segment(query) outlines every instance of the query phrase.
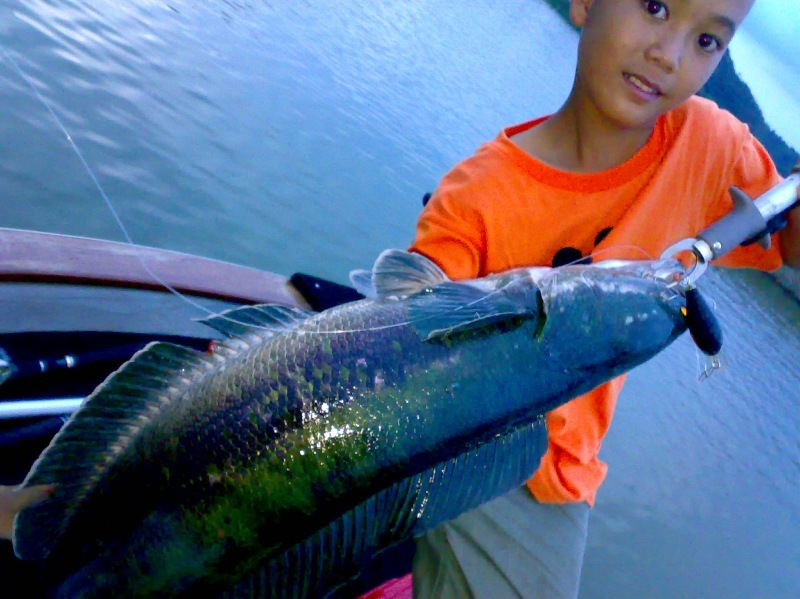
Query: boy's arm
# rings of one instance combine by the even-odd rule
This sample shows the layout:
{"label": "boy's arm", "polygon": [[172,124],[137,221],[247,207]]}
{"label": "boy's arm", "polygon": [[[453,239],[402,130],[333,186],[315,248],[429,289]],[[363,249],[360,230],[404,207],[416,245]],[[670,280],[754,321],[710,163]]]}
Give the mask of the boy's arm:
{"label": "boy's arm", "polygon": [[475,278],[481,275],[485,253],[485,234],[483,222],[478,211],[471,209],[468,202],[459,194],[443,193],[440,188],[430,199],[421,214],[417,224],[415,238],[408,250],[422,254],[436,263],[452,280],[459,280]]}

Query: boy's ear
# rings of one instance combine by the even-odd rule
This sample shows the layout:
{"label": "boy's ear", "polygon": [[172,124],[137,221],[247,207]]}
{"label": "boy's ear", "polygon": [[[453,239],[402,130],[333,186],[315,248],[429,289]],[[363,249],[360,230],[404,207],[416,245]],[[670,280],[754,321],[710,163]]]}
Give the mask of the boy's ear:
{"label": "boy's ear", "polygon": [[570,17],[573,24],[577,27],[583,27],[585,24],[590,10],[594,0],[570,0]]}

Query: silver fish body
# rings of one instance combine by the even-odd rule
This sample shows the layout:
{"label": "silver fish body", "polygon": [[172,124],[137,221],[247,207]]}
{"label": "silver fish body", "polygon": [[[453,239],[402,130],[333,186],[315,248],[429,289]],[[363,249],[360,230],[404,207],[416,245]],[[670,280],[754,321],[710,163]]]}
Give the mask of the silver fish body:
{"label": "silver fish body", "polygon": [[545,412],[656,355],[687,328],[680,312],[685,300],[669,286],[681,268],[675,261],[517,270],[473,281],[453,284],[425,257],[390,250],[379,257],[371,277],[377,296],[313,315],[278,307],[249,307],[209,320],[230,338],[209,354],[158,343],[140,352],[92,394],[40,458],[25,484],[57,483],[53,497],[17,516],[14,548],[22,558],[47,560],[61,597],[131,596],[317,597],[358,573],[376,551],[418,534],[514,488],[533,473],[546,447]]}

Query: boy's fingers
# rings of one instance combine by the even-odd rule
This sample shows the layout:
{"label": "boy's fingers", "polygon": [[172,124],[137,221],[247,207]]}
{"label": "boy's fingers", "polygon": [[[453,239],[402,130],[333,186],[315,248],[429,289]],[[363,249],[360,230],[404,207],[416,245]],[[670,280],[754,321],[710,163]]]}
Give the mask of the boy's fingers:
{"label": "boy's fingers", "polygon": [[38,503],[42,501],[53,492],[55,485],[50,484],[48,485],[39,485],[16,489],[12,496],[10,506],[13,510],[18,512],[25,508]]}
{"label": "boy's fingers", "polygon": [[0,510],[7,512],[16,513],[27,507],[40,502],[53,492],[55,485],[50,484],[48,485],[39,485],[21,488],[19,487],[0,487]]}
{"label": "boy's fingers", "polygon": [[4,486],[0,486],[0,539],[10,539],[12,533],[13,521],[16,514],[23,509],[41,501],[53,492],[54,485],[40,485],[24,488]]}

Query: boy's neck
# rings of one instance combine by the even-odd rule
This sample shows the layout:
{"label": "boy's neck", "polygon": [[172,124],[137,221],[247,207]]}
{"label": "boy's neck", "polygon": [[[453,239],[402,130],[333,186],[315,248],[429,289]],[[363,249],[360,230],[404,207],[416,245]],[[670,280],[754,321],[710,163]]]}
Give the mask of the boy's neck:
{"label": "boy's neck", "polygon": [[523,150],[539,160],[557,169],[570,172],[583,173],[599,172],[619,166],[635,155],[647,142],[653,129],[629,129],[618,127],[593,117],[590,110],[578,110],[569,100],[562,108],[540,124],[513,137],[512,141]]}

